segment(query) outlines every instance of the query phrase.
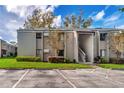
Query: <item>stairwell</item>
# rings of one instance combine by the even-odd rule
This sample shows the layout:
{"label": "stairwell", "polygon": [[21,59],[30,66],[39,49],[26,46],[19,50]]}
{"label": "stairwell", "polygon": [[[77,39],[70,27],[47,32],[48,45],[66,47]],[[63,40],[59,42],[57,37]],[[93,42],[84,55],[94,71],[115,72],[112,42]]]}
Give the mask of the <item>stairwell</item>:
{"label": "stairwell", "polygon": [[78,48],[79,52],[79,61],[80,63],[84,63],[88,60],[86,60],[86,55],[82,49],[80,48]]}

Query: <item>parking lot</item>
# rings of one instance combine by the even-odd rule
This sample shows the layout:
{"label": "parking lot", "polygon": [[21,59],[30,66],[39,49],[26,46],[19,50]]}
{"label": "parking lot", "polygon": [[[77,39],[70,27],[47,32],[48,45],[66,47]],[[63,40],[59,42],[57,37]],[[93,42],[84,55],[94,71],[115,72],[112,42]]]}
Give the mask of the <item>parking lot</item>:
{"label": "parking lot", "polygon": [[115,88],[124,87],[124,71],[117,70],[113,70],[98,68],[94,69],[85,69],[67,70],[60,70],[56,69],[52,70],[36,70],[32,69],[18,70],[7,70],[1,69],[0,72],[0,87],[3,88]]}

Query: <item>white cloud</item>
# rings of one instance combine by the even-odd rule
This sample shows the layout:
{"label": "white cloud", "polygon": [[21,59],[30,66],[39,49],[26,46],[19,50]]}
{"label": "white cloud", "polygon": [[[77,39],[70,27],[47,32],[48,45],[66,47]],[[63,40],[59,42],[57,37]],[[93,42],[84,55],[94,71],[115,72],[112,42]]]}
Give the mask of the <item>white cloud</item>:
{"label": "white cloud", "polygon": [[103,19],[103,18],[105,14],[104,10],[103,10],[99,12],[98,12],[94,18],[96,21]]}
{"label": "white cloud", "polygon": [[60,27],[61,26],[62,18],[61,20],[61,15],[57,16],[53,21],[52,27],[53,26],[54,27]]}
{"label": "white cloud", "polygon": [[117,14],[119,15],[113,15],[106,19],[105,22],[108,22],[118,20],[121,15],[122,14]]}
{"label": "white cloud", "polygon": [[[10,41],[17,41],[17,29],[19,29],[19,27],[22,27],[24,23],[25,18],[29,15],[31,14],[34,9],[38,8],[42,9],[43,12],[50,11],[54,12],[55,8],[59,6],[49,5],[51,6],[41,5],[43,6],[38,5],[34,6],[36,5],[24,6],[20,6],[14,5],[16,6],[12,5],[13,6],[9,5],[5,7],[7,8],[6,9],[8,13],[13,13],[17,15],[18,17],[13,18],[11,19],[10,17],[8,21],[4,23],[4,28],[0,28],[0,36],[5,37],[4,39],[8,40],[8,41],[12,40]],[[61,25],[61,15],[57,16],[54,20],[53,26],[56,27],[62,26]]]}
{"label": "white cloud", "polygon": [[30,14],[31,14],[34,9],[38,8],[42,9],[43,12],[48,11],[54,11],[55,8],[59,6],[55,5],[56,6],[52,5],[51,6],[45,5],[35,5],[37,6],[33,5],[25,6],[11,5],[7,5],[6,8],[8,12],[11,12],[16,14],[20,17],[24,18]]}
{"label": "white cloud", "polygon": [[124,25],[121,25],[116,28],[124,29]]}
{"label": "white cloud", "polygon": [[17,32],[16,32],[19,27],[22,27],[23,23],[24,22],[20,22],[19,20],[19,22],[16,20],[10,20],[9,22],[5,24],[5,27],[8,29],[7,34],[11,36],[16,42],[17,38]]}
{"label": "white cloud", "polygon": [[116,26],[122,22],[122,18],[121,20],[120,18],[122,14],[120,12],[116,12],[106,18],[104,20],[103,25],[106,26]]}
{"label": "white cloud", "polygon": [[1,39],[3,39],[1,35],[0,38]]}

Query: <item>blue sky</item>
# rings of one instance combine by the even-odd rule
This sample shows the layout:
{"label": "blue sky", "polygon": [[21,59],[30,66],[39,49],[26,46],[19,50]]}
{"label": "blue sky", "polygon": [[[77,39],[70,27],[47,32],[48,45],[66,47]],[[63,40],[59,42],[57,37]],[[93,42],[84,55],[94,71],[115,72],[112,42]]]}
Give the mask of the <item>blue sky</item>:
{"label": "blue sky", "polygon": [[118,9],[124,6],[120,6],[118,5],[114,6],[108,5],[110,6],[102,5],[65,5],[53,6],[55,5],[49,6],[49,7],[45,5],[39,6],[22,6],[12,5],[2,6],[1,4],[0,9],[0,38],[9,41],[17,41],[17,35],[16,30],[23,25],[24,21],[26,18],[26,16],[30,15],[35,8],[40,8],[44,11],[50,10],[54,12],[54,13],[57,17],[54,21],[53,25],[54,24],[56,26],[60,26],[63,19],[66,15],[72,15],[70,14],[78,15],[80,10],[84,11],[83,12],[83,16],[85,20],[86,19],[90,17],[93,19],[93,23],[90,28],[97,28],[101,27],[106,28],[113,28],[115,26],[117,28],[124,28],[124,13],[120,12]]}

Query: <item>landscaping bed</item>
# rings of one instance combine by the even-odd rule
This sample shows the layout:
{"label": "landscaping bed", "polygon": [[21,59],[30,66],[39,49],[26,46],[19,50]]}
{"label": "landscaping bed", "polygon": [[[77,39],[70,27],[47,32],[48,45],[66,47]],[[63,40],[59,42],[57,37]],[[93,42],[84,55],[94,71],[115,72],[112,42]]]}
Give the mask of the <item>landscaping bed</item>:
{"label": "landscaping bed", "polygon": [[62,63],[56,63],[42,62],[25,62],[27,61],[23,62],[25,61],[21,62],[23,61],[17,62],[15,58],[0,58],[0,69],[74,69],[89,68],[94,68],[91,66],[86,64],[82,64],[68,63],[70,64]]}

